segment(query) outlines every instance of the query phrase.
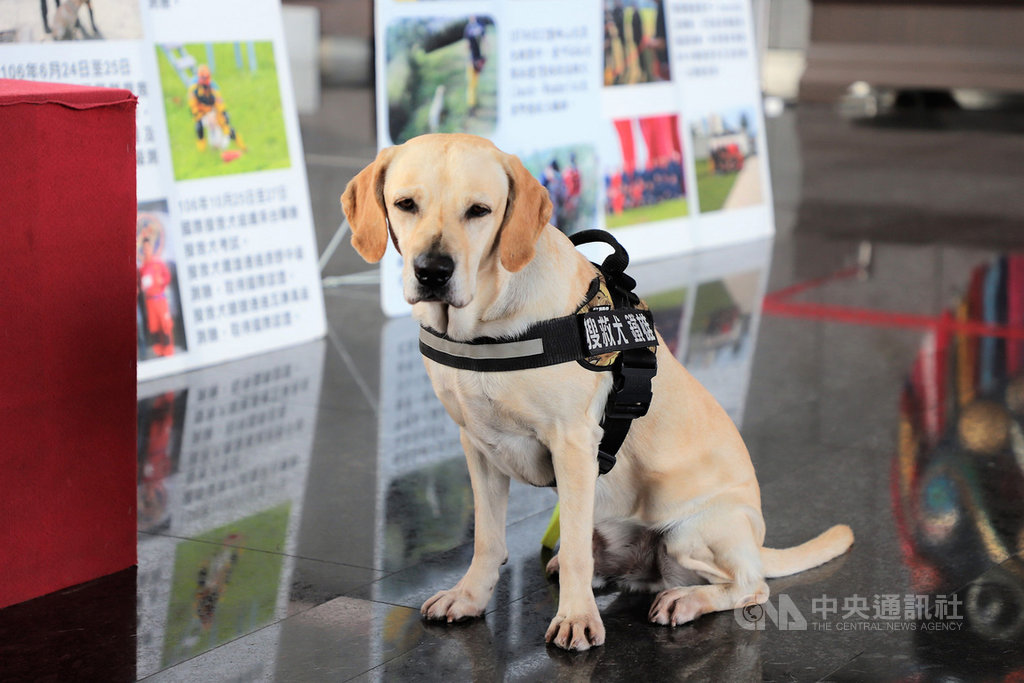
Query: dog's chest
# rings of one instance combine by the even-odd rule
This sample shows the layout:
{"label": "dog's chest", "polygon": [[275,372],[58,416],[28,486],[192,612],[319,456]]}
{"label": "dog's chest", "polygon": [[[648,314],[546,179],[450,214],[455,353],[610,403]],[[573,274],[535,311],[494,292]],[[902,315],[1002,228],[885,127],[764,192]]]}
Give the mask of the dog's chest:
{"label": "dog's chest", "polygon": [[535,426],[539,418],[528,396],[523,395],[520,383],[512,381],[503,373],[486,374],[455,371],[448,368],[439,368],[431,373],[435,389],[451,416],[464,430],[474,447],[505,474],[524,482],[536,485],[546,485],[554,479],[550,451],[537,437]]}

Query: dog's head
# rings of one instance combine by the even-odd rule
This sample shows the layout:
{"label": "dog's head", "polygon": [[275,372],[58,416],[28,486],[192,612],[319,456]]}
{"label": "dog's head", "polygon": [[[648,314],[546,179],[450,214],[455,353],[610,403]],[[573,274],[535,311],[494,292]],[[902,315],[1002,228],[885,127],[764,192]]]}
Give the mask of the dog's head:
{"label": "dog's head", "polygon": [[467,135],[424,135],[383,151],[348,184],[340,200],[352,230],[352,245],[368,262],[377,262],[384,256],[391,228],[404,259],[403,284],[405,298],[411,303],[434,301],[460,308],[472,302],[479,272],[500,268],[513,272],[521,270],[534,256],[536,241],[551,217],[552,206],[547,192],[515,156],[503,153],[486,139]]}

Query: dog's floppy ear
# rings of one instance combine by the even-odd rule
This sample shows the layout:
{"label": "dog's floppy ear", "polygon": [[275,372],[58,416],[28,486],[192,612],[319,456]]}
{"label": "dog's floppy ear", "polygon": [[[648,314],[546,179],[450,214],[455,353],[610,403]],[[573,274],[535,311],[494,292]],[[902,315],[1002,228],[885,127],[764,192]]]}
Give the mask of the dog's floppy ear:
{"label": "dog's floppy ear", "polygon": [[367,261],[372,263],[380,261],[386,251],[388,236],[387,217],[383,194],[386,169],[394,153],[394,148],[386,148],[379,153],[375,161],[362,170],[350,181],[341,197],[341,204],[352,231],[351,243],[358,253]]}
{"label": "dog's floppy ear", "polygon": [[500,259],[503,267],[510,272],[520,271],[534,256],[536,242],[542,230],[549,222],[552,211],[552,204],[547,190],[533,177],[516,156],[506,155],[505,168],[509,178],[509,193],[500,238]]}

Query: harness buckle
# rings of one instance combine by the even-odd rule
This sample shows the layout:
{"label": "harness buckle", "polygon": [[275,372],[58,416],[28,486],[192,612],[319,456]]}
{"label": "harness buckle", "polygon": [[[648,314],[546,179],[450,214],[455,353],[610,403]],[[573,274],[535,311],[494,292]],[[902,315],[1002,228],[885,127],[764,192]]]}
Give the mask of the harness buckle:
{"label": "harness buckle", "polygon": [[605,407],[605,416],[614,419],[634,419],[647,414],[653,395],[651,383],[657,372],[656,354],[646,347],[621,352],[619,370],[615,375],[614,383]]}
{"label": "harness buckle", "polygon": [[599,470],[599,476],[606,474],[613,468],[616,463],[616,456],[607,452],[599,447],[597,455]]}

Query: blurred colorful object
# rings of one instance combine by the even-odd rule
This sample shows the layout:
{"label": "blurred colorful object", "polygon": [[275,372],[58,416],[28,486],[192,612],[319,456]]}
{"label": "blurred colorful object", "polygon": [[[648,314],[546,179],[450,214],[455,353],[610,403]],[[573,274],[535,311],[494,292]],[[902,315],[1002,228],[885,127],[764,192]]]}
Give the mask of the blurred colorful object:
{"label": "blurred colorful object", "polygon": [[911,571],[911,588],[919,593],[960,591],[972,637],[988,642],[1024,639],[1024,448],[1024,255],[1000,256],[974,269],[965,294],[924,337],[901,395],[899,446],[892,470],[892,498],[905,563]]}

